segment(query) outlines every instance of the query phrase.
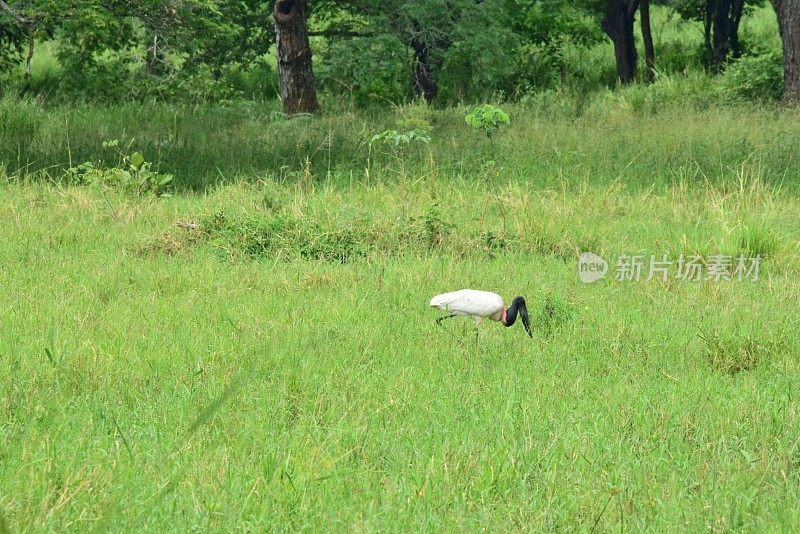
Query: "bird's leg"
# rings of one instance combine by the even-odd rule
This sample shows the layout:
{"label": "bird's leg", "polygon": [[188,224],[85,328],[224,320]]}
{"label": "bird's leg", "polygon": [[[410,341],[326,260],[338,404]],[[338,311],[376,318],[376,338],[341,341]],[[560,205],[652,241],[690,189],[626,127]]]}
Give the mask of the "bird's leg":
{"label": "bird's leg", "polygon": [[445,320],[456,316],[455,314],[451,314],[449,315],[440,317],[436,319],[436,321],[437,325],[442,326],[442,322]]}

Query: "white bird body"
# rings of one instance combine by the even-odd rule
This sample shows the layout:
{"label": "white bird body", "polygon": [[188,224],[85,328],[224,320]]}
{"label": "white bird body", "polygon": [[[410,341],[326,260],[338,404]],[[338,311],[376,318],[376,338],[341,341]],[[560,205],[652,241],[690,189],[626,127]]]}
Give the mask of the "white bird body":
{"label": "white bird body", "polygon": [[463,289],[434,296],[430,302],[430,306],[456,316],[472,317],[478,326],[483,319],[489,319],[494,321],[503,322],[505,318],[505,306],[503,298],[494,292],[469,289]]}

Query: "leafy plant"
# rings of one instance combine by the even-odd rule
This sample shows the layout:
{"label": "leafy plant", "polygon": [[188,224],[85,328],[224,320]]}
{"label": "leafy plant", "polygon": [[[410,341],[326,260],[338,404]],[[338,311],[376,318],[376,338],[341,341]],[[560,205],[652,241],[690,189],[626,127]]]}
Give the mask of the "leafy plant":
{"label": "leafy plant", "polygon": [[429,144],[431,140],[427,132],[419,130],[410,130],[402,132],[395,130],[386,130],[373,136],[368,143],[371,148],[374,144],[379,143],[399,147],[407,147],[414,143]]}
{"label": "leafy plant", "polygon": [[437,201],[433,201],[428,207],[423,216],[423,223],[424,231],[428,244],[433,247],[441,245],[454,226],[443,218],[440,207]]}
{"label": "leafy plant", "polygon": [[[167,190],[172,183],[173,175],[154,171],[151,162],[146,161],[145,157],[138,151],[127,156],[117,148],[116,152],[120,156],[117,165],[107,168],[102,167],[102,162],[95,163],[88,161],[67,169],[66,176],[69,181],[74,183],[118,188],[139,196],[150,194],[158,196],[168,196]],[[118,147],[120,141],[114,140],[103,142],[103,148],[109,149]]]}
{"label": "leafy plant", "polygon": [[733,100],[778,100],[782,97],[783,83],[783,67],[780,52],[770,51],[759,55],[744,56],[728,66],[721,81],[720,88],[723,95]]}
{"label": "leafy plant", "polygon": [[507,113],[499,108],[489,104],[483,104],[472,109],[470,113],[465,118],[466,122],[475,129],[483,133],[490,138],[494,133],[510,123],[510,119]]}
{"label": "leafy plant", "polygon": [[373,147],[375,145],[385,146],[389,148],[389,156],[398,161],[403,175],[405,172],[405,164],[400,155],[409,150],[412,145],[425,146],[430,144],[431,139],[427,130],[422,130],[412,129],[403,131],[393,130],[386,130],[373,136],[368,142],[368,156],[367,165],[368,173],[371,166]]}
{"label": "leafy plant", "polygon": [[[465,116],[466,122],[476,130],[484,133],[488,139],[491,147],[491,158],[485,161],[482,166],[483,174],[486,179],[499,176],[502,168],[498,163],[499,157],[492,136],[497,131],[510,123],[510,118],[502,109],[488,104],[484,104],[473,108],[471,112]],[[484,223],[489,208],[490,198],[494,195],[487,193],[484,200],[484,207],[480,222],[481,231],[483,231]]]}

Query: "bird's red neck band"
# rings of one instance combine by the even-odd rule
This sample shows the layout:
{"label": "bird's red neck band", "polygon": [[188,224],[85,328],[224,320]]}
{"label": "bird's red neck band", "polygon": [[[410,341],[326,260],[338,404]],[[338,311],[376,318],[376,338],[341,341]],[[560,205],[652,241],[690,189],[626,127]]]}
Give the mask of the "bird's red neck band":
{"label": "bird's red neck band", "polygon": [[506,308],[504,307],[503,306],[502,311],[501,320],[502,324],[506,325]]}

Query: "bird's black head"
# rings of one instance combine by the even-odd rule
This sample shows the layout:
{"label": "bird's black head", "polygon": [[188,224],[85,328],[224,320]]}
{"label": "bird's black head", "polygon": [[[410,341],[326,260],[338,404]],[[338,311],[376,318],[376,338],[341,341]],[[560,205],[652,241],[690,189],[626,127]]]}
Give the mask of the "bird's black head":
{"label": "bird's black head", "polygon": [[515,322],[519,313],[523,326],[530,338],[533,338],[525,300],[522,296],[518,296],[512,300],[511,305],[506,312],[506,317],[505,326],[511,327]]}

